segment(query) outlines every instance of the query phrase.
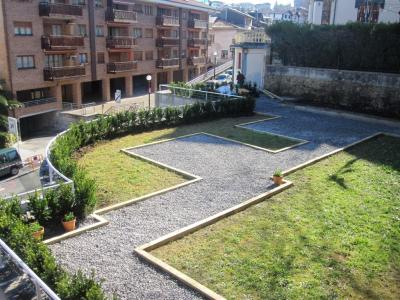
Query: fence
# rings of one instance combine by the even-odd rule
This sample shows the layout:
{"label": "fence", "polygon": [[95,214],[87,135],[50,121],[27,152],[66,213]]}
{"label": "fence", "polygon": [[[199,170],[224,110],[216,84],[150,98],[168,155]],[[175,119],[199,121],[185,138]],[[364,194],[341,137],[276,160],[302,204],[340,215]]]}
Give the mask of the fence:
{"label": "fence", "polygon": [[62,102],[63,111],[64,110],[82,110],[81,113],[81,115],[86,115],[90,113],[95,113],[95,107],[97,104],[96,102],[92,102],[78,105],[73,103],[67,102]]}
{"label": "fence", "polygon": [[[214,76],[214,68],[205,73],[187,82],[190,84],[193,84],[202,82],[208,80]],[[229,61],[215,68],[215,74],[217,74],[221,73],[226,70],[232,67],[233,63],[232,60]]]}
{"label": "fence", "polygon": [[[0,299],[6,298],[7,299],[15,299],[28,298],[27,293],[30,299],[42,299],[61,300],[20,258],[12,249],[10,249],[4,241],[0,239],[0,273],[6,277],[8,282],[0,282],[3,290],[7,290],[6,295],[2,295],[0,290]],[[13,289],[6,289],[5,287],[12,284],[13,285]]]}
{"label": "fence", "polygon": [[242,99],[243,97],[235,95],[227,95],[219,93],[185,88],[171,86],[163,84],[159,86],[159,91],[155,95],[155,105],[158,107],[176,106],[180,106],[188,104],[192,104],[197,102],[218,101],[225,99]]}

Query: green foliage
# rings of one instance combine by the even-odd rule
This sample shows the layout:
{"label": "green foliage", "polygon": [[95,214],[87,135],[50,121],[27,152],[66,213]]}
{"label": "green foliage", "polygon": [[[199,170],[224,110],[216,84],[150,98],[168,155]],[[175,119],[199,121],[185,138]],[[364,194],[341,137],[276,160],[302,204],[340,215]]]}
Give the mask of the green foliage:
{"label": "green foliage", "polygon": [[21,218],[23,213],[22,210],[20,203],[20,201],[18,197],[15,196],[10,199],[6,201],[0,200],[0,212],[3,212],[8,215],[13,216],[17,218]]}
{"label": "green foliage", "polygon": [[33,230],[40,229],[40,224],[31,225],[24,223],[20,216],[15,213],[15,209],[11,209],[8,201],[0,199],[0,237],[35,273],[51,288],[63,299],[73,300],[78,299],[92,300],[105,299],[105,296],[102,291],[100,284],[95,282],[93,275],[88,278],[79,272],[72,276],[65,272],[56,262],[50,251],[45,244],[37,241],[32,235]]}
{"label": "green foliage", "polygon": [[285,65],[312,67],[329,68],[364,71],[389,72],[396,73],[400,73],[400,24],[373,24],[351,23],[346,25],[334,26],[297,25],[290,22],[280,22],[266,28],[267,34],[271,37],[272,43],[272,49],[279,57]]}
{"label": "green foliage", "polygon": [[0,149],[3,148],[11,147],[17,140],[15,135],[11,134],[7,132],[1,132],[0,130]]}
{"label": "green foliage", "polygon": [[66,214],[65,213],[63,220],[64,222],[68,222],[74,220],[75,218],[74,214],[72,213],[74,212],[70,212]]}
{"label": "green foliage", "polygon": [[73,209],[74,214],[79,218],[83,218],[92,212],[96,204],[96,198],[95,194],[96,188],[95,181],[89,178],[84,170],[79,167],[73,177],[74,184],[75,190],[75,205]]}
{"label": "green foliage", "polygon": [[31,211],[35,217],[36,220],[41,224],[45,224],[50,220],[51,216],[51,210],[49,209],[47,200],[44,196],[43,200],[41,196],[38,192],[33,193],[35,194],[29,196],[29,201],[28,206]]}
{"label": "green foliage", "polygon": [[29,224],[29,226],[33,233],[34,232],[40,231],[43,227],[44,226],[42,226],[37,222],[33,222]]}
{"label": "green foliage", "polygon": [[281,174],[283,174],[281,170],[279,169],[278,169],[274,171],[273,176],[280,177],[284,176]]}

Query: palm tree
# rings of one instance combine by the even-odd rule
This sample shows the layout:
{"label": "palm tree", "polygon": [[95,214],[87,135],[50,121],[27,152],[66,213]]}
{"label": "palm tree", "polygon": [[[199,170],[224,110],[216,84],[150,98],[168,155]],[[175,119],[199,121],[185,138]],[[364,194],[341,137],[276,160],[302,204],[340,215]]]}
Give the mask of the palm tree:
{"label": "palm tree", "polygon": [[18,101],[10,99],[9,93],[3,88],[5,82],[4,80],[0,80],[0,131],[7,131],[8,120],[7,119],[9,109],[20,107],[21,104]]}

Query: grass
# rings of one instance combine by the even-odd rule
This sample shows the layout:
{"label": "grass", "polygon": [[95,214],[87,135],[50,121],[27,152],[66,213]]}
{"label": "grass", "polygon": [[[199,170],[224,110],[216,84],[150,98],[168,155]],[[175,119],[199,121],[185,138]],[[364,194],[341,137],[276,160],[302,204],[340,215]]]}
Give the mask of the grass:
{"label": "grass", "polygon": [[184,182],[186,179],[175,173],[121,153],[120,149],[152,142],[160,140],[203,131],[263,147],[271,149],[279,149],[299,142],[274,135],[257,133],[253,131],[232,127],[237,124],[269,118],[267,116],[257,116],[237,118],[231,118],[160,130],[156,130],[139,134],[129,135],[109,141],[103,141],[85,150],[78,160],[79,164],[87,170],[90,177],[96,180],[97,188],[98,208],[129,200],[138,197]]}
{"label": "grass", "polygon": [[297,172],[288,177],[295,183],[294,187],[279,194],[268,200],[183,238],[153,251],[153,254],[220,294],[231,299],[398,299],[400,292],[400,140],[392,137],[380,137],[357,146]]}

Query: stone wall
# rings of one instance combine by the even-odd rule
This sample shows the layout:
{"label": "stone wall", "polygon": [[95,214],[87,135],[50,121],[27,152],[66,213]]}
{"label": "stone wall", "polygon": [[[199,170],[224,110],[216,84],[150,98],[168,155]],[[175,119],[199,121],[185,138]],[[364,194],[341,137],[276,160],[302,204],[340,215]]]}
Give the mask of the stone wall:
{"label": "stone wall", "polygon": [[299,100],[313,104],[375,114],[385,116],[400,118],[400,74],[363,72],[329,69],[310,68],[275,65],[267,65],[265,81],[265,88],[281,96],[291,96],[299,98]]}

